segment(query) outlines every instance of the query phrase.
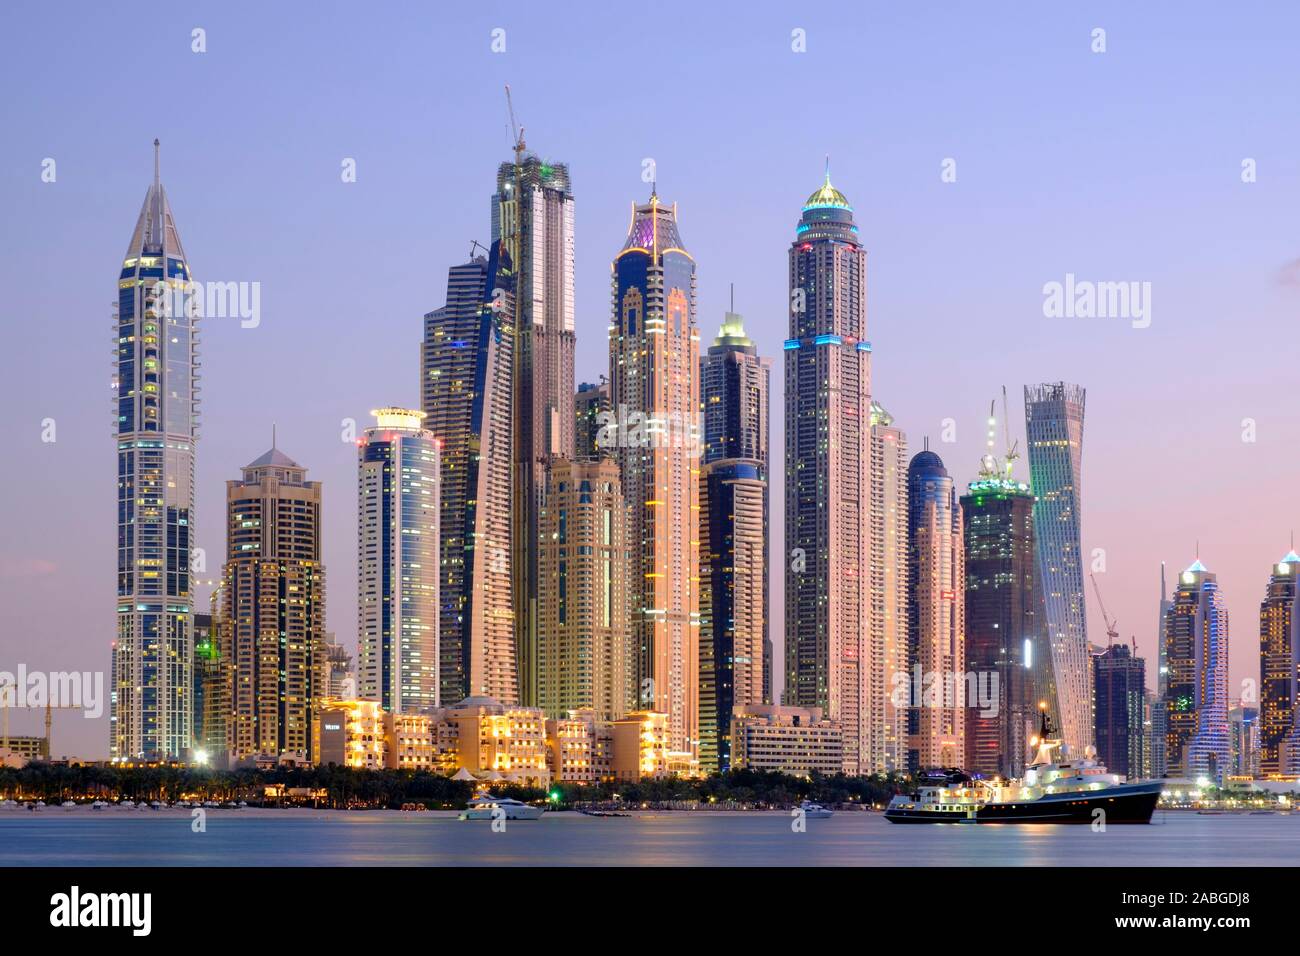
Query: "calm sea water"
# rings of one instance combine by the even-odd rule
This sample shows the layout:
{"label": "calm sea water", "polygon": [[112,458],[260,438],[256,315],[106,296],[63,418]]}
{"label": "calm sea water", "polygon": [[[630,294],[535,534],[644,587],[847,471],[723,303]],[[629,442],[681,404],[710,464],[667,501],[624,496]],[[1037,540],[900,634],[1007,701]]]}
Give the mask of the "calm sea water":
{"label": "calm sea water", "polygon": [[193,833],[188,811],[66,811],[54,807],[38,813],[21,810],[0,812],[0,865],[309,866],[352,865],[748,865],[771,866],[826,865],[1052,865],[1175,866],[1294,865],[1300,862],[1300,816],[1205,816],[1183,812],[1159,812],[1150,826],[1115,826],[1100,834],[1085,826],[936,825],[896,827],[874,813],[840,813],[827,820],[808,820],[806,833],[792,833],[790,815],[779,812],[641,812],[627,818],[593,818],[574,813],[548,813],[541,820],[508,822],[504,833],[494,833],[489,822],[458,821],[454,814],[250,809],[208,811],[206,833]]}

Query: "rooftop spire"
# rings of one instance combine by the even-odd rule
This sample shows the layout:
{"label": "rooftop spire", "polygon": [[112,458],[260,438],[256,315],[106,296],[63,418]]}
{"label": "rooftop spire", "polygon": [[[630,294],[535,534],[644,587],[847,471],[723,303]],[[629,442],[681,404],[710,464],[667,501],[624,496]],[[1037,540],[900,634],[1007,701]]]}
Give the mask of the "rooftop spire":
{"label": "rooftop spire", "polygon": [[160,142],[157,137],[153,142],[155,154],[154,175],[154,184],[155,188],[159,186],[160,182]]}

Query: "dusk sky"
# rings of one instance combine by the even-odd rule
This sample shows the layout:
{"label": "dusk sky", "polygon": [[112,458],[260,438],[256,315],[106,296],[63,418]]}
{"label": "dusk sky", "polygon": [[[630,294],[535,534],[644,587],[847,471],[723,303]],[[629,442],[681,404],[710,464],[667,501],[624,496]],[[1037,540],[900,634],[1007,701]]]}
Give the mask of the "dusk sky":
{"label": "dusk sky", "polygon": [[[1064,379],[1087,387],[1083,472],[1083,551],[1106,550],[1100,584],[1123,637],[1154,658],[1160,561],[1168,561],[1171,583],[1198,551],[1225,591],[1231,618],[1231,695],[1258,672],[1258,603],[1300,517],[1300,425],[1294,404],[1300,300],[1300,130],[1296,101],[1300,8],[1288,3],[662,4],[314,4],[309,13],[265,3],[197,3],[144,9],[86,4],[8,4],[0,15],[0,71],[6,92],[0,149],[4,342],[0,355],[5,514],[0,535],[0,670],[107,670],[114,625],[115,465],[110,382],[117,272],[152,174],[154,137],[162,140],[162,174],[189,261],[199,281],[261,282],[261,325],[215,318],[204,323],[196,535],[214,580],[224,559],[224,482],[268,448],[275,422],[281,447],[324,483],[329,630],[356,652],[356,450],[340,433],[382,404],[416,406],[422,314],[443,304],[448,269],[489,237],[489,195],[511,145],[503,86],[509,82],[530,149],[570,166],[576,196],[578,381],[594,381],[606,368],[610,261],[625,239],[631,204],[648,196],[642,162],[654,160],[660,197],[678,204],[681,235],[697,263],[701,339],[715,336],[734,281],[736,308],[773,368],[773,640],[781,663],[782,342],[787,330],[787,252],[802,205],[830,157],[832,181],[852,201],[868,256],[868,323],[873,346],[873,392],[919,450],[926,435],[962,488],[977,474],[989,401],[1008,386],[1012,435],[1023,437],[1022,385]],[[1151,283],[1151,320],[1045,317],[1043,286],[1077,280]],[[56,714],[54,754],[107,756],[107,713],[98,721]],[[1103,643],[1106,629],[1089,588],[1089,638]],[[41,714],[14,712],[14,733],[39,733]],[[957,422],[957,442],[941,442],[945,418]],[[206,30],[206,53],[192,52],[194,28]],[[357,182],[340,180],[346,158],[356,160]],[[956,182],[941,179],[945,159],[955,159]],[[1105,29],[1105,53],[1093,52],[1095,28]],[[492,52],[494,29],[504,29],[505,52]],[[791,50],[795,29],[806,35],[806,53]],[[55,160],[55,182],[42,181],[44,160]]]}

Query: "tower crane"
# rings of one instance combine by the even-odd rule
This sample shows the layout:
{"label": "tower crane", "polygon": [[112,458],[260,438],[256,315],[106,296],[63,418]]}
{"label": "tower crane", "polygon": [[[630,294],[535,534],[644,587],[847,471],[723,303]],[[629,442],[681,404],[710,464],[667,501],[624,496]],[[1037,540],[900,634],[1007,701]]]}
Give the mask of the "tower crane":
{"label": "tower crane", "polygon": [[1119,643],[1119,633],[1117,629],[1117,621],[1109,616],[1104,604],[1100,590],[1094,574],[1090,573],[1090,577],[1102,614],[1103,619],[1106,625],[1108,640],[1108,646]]}

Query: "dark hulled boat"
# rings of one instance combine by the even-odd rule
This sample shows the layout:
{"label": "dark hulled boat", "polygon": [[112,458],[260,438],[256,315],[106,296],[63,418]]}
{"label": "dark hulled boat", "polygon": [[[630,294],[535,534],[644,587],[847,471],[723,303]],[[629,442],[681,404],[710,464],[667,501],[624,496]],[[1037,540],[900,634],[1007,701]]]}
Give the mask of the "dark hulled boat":
{"label": "dark hulled boat", "polygon": [[923,776],[912,792],[894,796],[884,814],[893,823],[935,823],[1114,824],[1149,823],[1163,786],[1161,780],[1127,782],[1122,775],[1110,773],[1092,758],[1053,760],[1053,751],[1062,746],[1060,740],[1053,737],[1049,720],[1044,713],[1039,735],[1032,740],[1038,751],[1023,780],[991,781],[971,777],[960,770],[945,770]]}

